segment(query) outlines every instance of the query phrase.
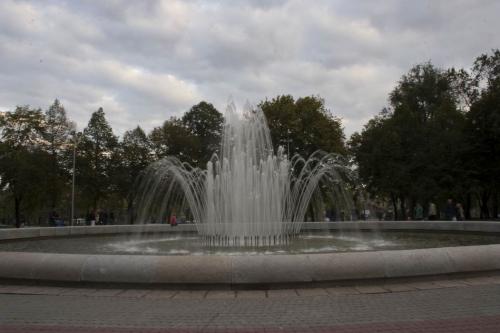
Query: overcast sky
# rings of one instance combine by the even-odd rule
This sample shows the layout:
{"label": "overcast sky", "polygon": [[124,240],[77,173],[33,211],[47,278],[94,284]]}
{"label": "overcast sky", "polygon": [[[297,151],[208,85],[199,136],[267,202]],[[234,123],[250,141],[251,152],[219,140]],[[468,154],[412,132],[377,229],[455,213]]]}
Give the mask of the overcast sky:
{"label": "overcast sky", "polygon": [[16,105],[28,104],[45,109],[58,97],[80,129],[86,126],[92,112],[102,106],[116,134],[139,125],[148,130],[172,116],[179,116],[201,100],[211,102],[222,112],[230,95],[240,107],[247,101],[254,104],[280,94],[290,94],[294,96],[321,95],[334,115],[341,117],[347,135],[361,129],[363,124],[387,104],[387,96],[399,78],[415,64],[430,60],[438,66],[470,67],[475,57],[500,46],[500,0],[398,1],[279,1],[116,1],[20,1],[0,0],[0,111],[13,110]]}

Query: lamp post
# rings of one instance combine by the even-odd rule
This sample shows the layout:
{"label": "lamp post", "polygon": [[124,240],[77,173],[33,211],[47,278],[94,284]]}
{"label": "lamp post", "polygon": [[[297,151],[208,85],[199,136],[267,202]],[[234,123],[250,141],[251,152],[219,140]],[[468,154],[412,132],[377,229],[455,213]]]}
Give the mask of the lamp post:
{"label": "lamp post", "polygon": [[72,179],[72,185],[71,206],[71,226],[73,226],[74,217],[74,213],[75,193],[75,181],[76,175],[75,177],[76,171],[76,148],[81,133],[74,133],[73,142],[73,158]]}
{"label": "lamp post", "polygon": [[290,129],[287,129],[287,159],[290,160],[290,154],[289,150],[290,142],[290,136],[291,132]]}

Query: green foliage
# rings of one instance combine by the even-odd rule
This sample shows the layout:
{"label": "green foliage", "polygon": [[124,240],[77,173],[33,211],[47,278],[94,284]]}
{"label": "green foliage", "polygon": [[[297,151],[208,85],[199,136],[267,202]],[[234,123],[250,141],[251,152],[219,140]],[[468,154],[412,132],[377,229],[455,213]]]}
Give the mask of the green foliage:
{"label": "green foliage", "polygon": [[196,138],[196,142],[195,155],[192,159],[196,160],[198,165],[203,166],[208,162],[214,153],[218,152],[224,119],[222,115],[212,104],[203,101],[198,104],[193,106],[182,118],[182,123],[188,130],[190,134]]}
{"label": "green foliage", "polygon": [[154,156],[151,142],[142,128],[138,126],[135,129],[125,132],[122,140],[119,145],[119,163],[114,173],[113,181],[117,186],[118,191],[121,197],[125,199],[127,206],[129,222],[133,222],[133,205],[135,194],[135,189],[134,185],[136,181],[145,168],[154,160]]}
{"label": "green foliage", "polygon": [[[326,108],[322,98],[315,96],[309,96],[295,99],[290,95],[281,95],[269,100],[262,101],[259,105],[266,117],[275,151],[281,146],[290,157],[297,154],[306,159],[318,150],[328,153],[335,153],[346,155],[345,139],[340,119],[332,115]],[[341,210],[345,210],[342,196],[335,192],[335,187],[331,184],[325,183],[319,185],[318,190],[315,194],[315,198],[308,209],[308,218],[312,220],[323,219],[325,210],[329,212],[335,211],[339,217]]]}
{"label": "green foliage", "polygon": [[390,197],[395,205],[397,200],[402,203],[402,214],[405,214],[405,202],[413,206],[417,201],[422,204],[442,199],[453,194],[456,189],[456,180],[462,173],[459,162],[462,145],[462,135],[464,123],[464,115],[458,108],[458,98],[453,89],[452,78],[448,73],[436,68],[428,62],[414,67],[404,76],[390,95],[391,109],[386,109],[378,116],[368,122],[361,133],[354,134],[351,139],[350,146],[362,180],[367,184],[369,191],[375,194]]}
{"label": "green foliage", "polygon": [[205,102],[201,102],[194,106],[180,119],[174,117],[169,120],[165,121],[163,125],[154,129],[150,135],[150,139],[153,145],[153,149],[157,157],[173,156],[177,157],[182,161],[197,167],[204,167],[214,153],[217,152],[218,146],[222,132],[223,117],[221,113],[214,108],[213,105]]}
{"label": "green foliage", "polygon": [[153,160],[152,150],[150,141],[146,134],[141,127],[137,126],[135,129],[125,132],[123,139],[120,145],[121,151],[121,164],[126,168],[131,180],[135,179]]}
{"label": "green foliage", "polygon": [[65,160],[69,148],[70,136],[74,131],[75,126],[67,118],[65,109],[57,98],[45,113],[44,132],[43,136],[45,141],[46,149],[50,156],[50,169],[47,175],[48,179],[47,193],[49,197],[50,201],[51,210],[55,210],[60,201],[62,192],[61,190],[67,183],[69,179],[69,175],[67,166],[69,161]]}
{"label": "green foliage", "polygon": [[99,208],[100,200],[104,199],[116,189],[112,181],[112,176],[117,164],[118,155],[116,150],[118,143],[117,137],[113,133],[111,128],[105,118],[105,113],[101,107],[93,113],[87,126],[83,132],[83,136],[78,146],[78,166],[77,171],[83,194],[90,200],[89,202],[94,209]]}
{"label": "green foliage", "polygon": [[185,162],[195,166],[199,165],[196,154],[198,150],[198,142],[196,137],[190,133],[189,129],[184,125],[180,119],[174,117],[164,122],[165,123],[160,127],[154,128],[150,135],[150,138],[153,144],[153,148],[157,158],[162,158],[168,156],[174,156]]}
{"label": "green foliage", "polygon": [[47,153],[42,149],[44,144],[43,139],[44,132],[43,121],[43,115],[40,109],[32,109],[28,106],[18,106],[14,112],[8,112],[1,117],[0,164],[0,188],[9,192],[12,197],[14,204],[14,213],[16,226],[20,226],[23,219],[22,212],[23,204],[28,201],[43,202],[44,198],[41,194],[46,184],[46,174],[49,168],[48,157]]}
{"label": "green foliage", "polygon": [[[497,217],[499,213],[498,205],[500,197],[498,188],[500,187],[500,50],[493,50],[492,55],[482,55],[476,59],[467,89],[473,97],[470,109],[466,116],[467,120],[465,134],[466,149],[463,156],[463,162],[467,169],[467,176],[471,183],[477,190],[480,204],[481,217],[488,218],[492,216]],[[488,202],[492,200],[492,212],[488,206]]]}
{"label": "green foliage", "polygon": [[13,148],[25,148],[29,149],[41,145],[44,132],[43,120],[44,122],[43,114],[40,109],[31,109],[30,106],[18,106],[14,112],[7,112],[0,120],[0,124],[2,132],[2,141]]}
{"label": "green foliage", "polygon": [[326,152],[345,154],[346,152],[344,135],[340,119],[333,116],[326,108],[324,104],[324,100],[315,96],[311,96],[300,98],[295,101],[293,97],[289,95],[282,95],[270,100],[266,100],[258,104],[265,114],[271,133],[274,149],[277,150],[278,146],[282,146],[292,155],[296,153],[308,158],[315,150],[322,150]]}
{"label": "green foliage", "polygon": [[[499,212],[500,189],[500,50],[477,57],[471,70],[455,69],[442,70],[427,62],[413,67],[400,80],[389,96],[389,106],[367,123],[361,132],[352,134],[347,149],[340,119],[332,115],[320,97],[312,96],[295,99],[289,95],[282,95],[259,103],[266,116],[275,150],[281,145],[291,155],[297,153],[306,157],[318,150],[342,154],[351,160],[362,183],[352,185],[353,197],[362,196],[366,190],[374,197],[392,200],[394,211],[400,210],[396,218],[404,218],[407,211],[413,212],[413,206],[419,203],[426,209],[431,201],[439,205],[449,197],[465,203],[466,216],[470,216],[470,211],[476,199],[482,218],[497,217]],[[61,103],[56,99],[46,112],[26,106],[19,106],[12,112],[0,113],[0,197],[2,215],[12,211],[17,225],[31,217],[46,219],[49,209],[69,210],[73,149],[76,143],[76,171],[77,209],[81,213],[93,209],[116,207],[121,210],[127,209],[132,222],[135,181],[152,161],[170,155],[201,169],[218,149],[222,133],[223,115],[211,104],[203,101],[195,105],[180,118],[171,118],[147,134],[139,127],[124,133],[121,142],[113,133],[101,108],[93,113],[82,135],[78,136]],[[325,198],[331,195],[329,187],[321,184],[317,194]],[[319,210],[335,208],[319,206]]]}
{"label": "green foliage", "polygon": [[44,133],[44,137],[47,142],[48,150],[54,157],[61,154],[66,148],[70,136],[74,131],[75,125],[68,120],[64,106],[56,99],[46,112],[45,114]]}

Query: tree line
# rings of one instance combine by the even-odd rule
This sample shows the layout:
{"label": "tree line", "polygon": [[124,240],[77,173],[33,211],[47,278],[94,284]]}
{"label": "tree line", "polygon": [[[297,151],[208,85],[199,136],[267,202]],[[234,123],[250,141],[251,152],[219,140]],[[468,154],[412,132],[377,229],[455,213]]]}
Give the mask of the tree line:
{"label": "tree line", "polygon": [[[75,217],[82,218],[92,212],[100,211],[123,222],[133,222],[135,180],[148,165],[166,156],[175,156],[195,167],[204,168],[211,156],[218,151],[223,128],[224,116],[210,103],[203,101],[193,106],[181,117],[173,117],[147,133],[139,126],[125,132],[121,138],[114,134],[102,108],[92,113],[89,122],[82,132],[77,132],[75,124],[69,119],[63,105],[56,99],[46,111],[26,105],[0,115],[0,224],[14,224],[19,227],[22,223],[38,225],[47,223],[54,212],[68,221],[71,214],[73,175],[73,165],[76,165],[74,176],[75,182]],[[266,114],[275,146],[286,145],[291,153],[310,153],[319,149],[345,154],[347,150],[340,119],[333,116],[318,95],[295,99],[287,94],[268,100],[262,101],[259,105]]]}
{"label": "tree line", "polygon": [[348,143],[352,158],[357,166],[360,180],[373,197],[391,204],[396,220],[414,217],[414,209],[418,204],[426,210],[430,203],[439,204],[441,212],[447,199],[451,199],[463,207],[465,218],[498,218],[500,179],[500,50],[494,50],[489,54],[484,54],[476,58],[470,70],[450,68],[446,69],[438,68],[429,62],[417,65],[404,75],[389,95],[389,105],[366,124],[360,133],[353,134]]}
{"label": "tree line", "polygon": [[[282,146],[291,155],[297,153],[305,157],[318,150],[344,155],[359,180],[354,184],[350,184],[357,210],[362,210],[362,197],[369,197],[371,204],[393,212],[391,218],[404,219],[415,217],[414,210],[418,205],[427,209],[432,202],[442,211],[449,197],[463,205],[465,218],[498,218],[500,178],[500,50],[476,57],[471,69],[439,68],[428,62],[416,65],[404,74],[388,96],[388,105],[359,131],[346,140],[340,117],[333,116],[320,96],[309,96],[296,99],[288,94],[261,101],[258,105],[265,113],[275,148]],[[63,105],[56,99],[46,111],[26,105],[0,114],[0,224],[16,223],[45,224],[50,213],[56,210],[69,220],[72,189],[73,161],[76,165],[75,177],[76,217],[82,217],[89,212],[99,210],[111,211],[121,223],[133,221],[135,180],[149,164],[168,155],[174,156],[196,167],[204,168],[206,163],[218,150],[224,122],[223,114],[210,103],[203,101],[193,106],[180,117],[173,117],[147,133],[139,126],[126,132],[119,138],[113,131],[102,108],[94,112],[83,132],[77,132]]]}

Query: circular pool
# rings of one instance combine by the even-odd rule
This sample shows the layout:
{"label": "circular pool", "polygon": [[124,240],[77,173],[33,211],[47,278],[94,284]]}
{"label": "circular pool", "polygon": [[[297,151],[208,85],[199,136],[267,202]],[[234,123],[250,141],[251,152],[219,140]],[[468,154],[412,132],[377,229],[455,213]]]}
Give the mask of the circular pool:
{"label": "circular pool", "polygon": [[390,222],[304,223],[302,233],[286,246],[250,248],[230,248],[204,247],[195,233],[195,225],[183,225],[173,228],[167,225],[138,225],[44,228],[0,229],[0,279],[16,279],[49,281],[158,284],[205,284],[228,285],[327,282],[345,280],[390,278],[500,270],[500,222],[415,222]]}
{"label": "circular pool", "polygon": [[398,250],[500,244],[500,234],[451,232],[411,231],[342,231],[334,230],[328,231],[304,232],[291,240],[288,244],[271,246],[247,247],[222,247],[206,246],[197,234],[190,232],[174,233],[170,232],[79,236],[67,237],[49,237],[0,241],[0,251],[21,252],[56,253],[105,255],[179,255],[212,256],[304,254]]}

